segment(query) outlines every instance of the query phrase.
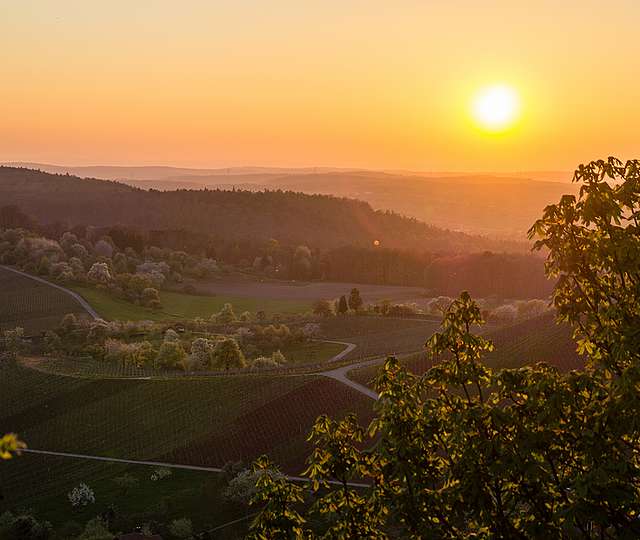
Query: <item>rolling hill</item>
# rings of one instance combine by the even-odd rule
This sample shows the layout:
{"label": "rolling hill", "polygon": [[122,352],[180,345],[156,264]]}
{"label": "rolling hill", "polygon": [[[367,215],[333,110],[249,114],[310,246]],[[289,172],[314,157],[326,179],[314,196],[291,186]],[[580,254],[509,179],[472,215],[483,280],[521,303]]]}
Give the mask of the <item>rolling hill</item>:
{"label": "rolling hill", "polygon": [[148,191],[113,181],[90,179],[13,167],[0,167],[0,199],[3,203],[16,205],[43,223],[62,222],[72,225],[112,226],[117,224],[148,230],[182,230],[218,236],[226,240],[263,239],[275,238],[286,244],[305,244],[318,248],[331,248],[343,246],[370,246],[377,239],[383,247],[454,253],[493,251],[527,251],[527,243],[498,241],[446,230],[387,211],[376,211],[367,202],[325,195],[312,195],[289,191],[202,190]]}
{"label": "rolling hill", "polygon": [[524,239],[524,234],[546,205],[556,202],[563,194],[575,192],[577,186],[567,183],[572,174],[566,171],[531,171],[504,173],[477,173],[389,171],[325,168],[297,168],[238,167],[219,169],[198,169],[150,166],[138,167],[98,166],[84,167],[69,167],[40,164],[19,164],[26,167],[53,173],[66,173],[83,177],[87,176],[118,181],[145,189],[155,189],[163,191],[179,189],[239,189],[250,190],[279,189],[314,194],[325,194],[367,201],[374,209],[389,209],[439,227],[464,232],[504,238]]}

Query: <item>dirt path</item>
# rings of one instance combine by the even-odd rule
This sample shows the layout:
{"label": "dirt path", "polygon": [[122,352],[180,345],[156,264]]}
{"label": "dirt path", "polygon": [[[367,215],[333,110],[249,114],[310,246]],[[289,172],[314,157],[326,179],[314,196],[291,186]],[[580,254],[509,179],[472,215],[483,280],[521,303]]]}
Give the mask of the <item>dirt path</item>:
{"label": "dirt path", "polygon": [[84,298],[77,293],[69,289],[41,278],[21,271],[4,265],[0,265],[0,268],[17,274],[55,288],[74,298],[81,306],[92,318],[97,319],[101,317],[98,314]]}
{"label": "dirt path", "polygon": [[319,339],[315,341],[345,345],[346,347],[345,349],[336,355],[326,361],[327,364],[338,362],[356,348],[356,344],[344,341],[332,340]]}
{"label": "dirt path", "polygon": [[[224,472],[222,468],[177,464],[162,462],[116,458],[63,452],[42,450],[26,448],[21,450],[21,452],[34,454],[54,456],[89,460],[116,463],[160,467],[198,471],[219,473]],[[286,476],[290,481],[301,482],[311,482],[308,478],[297,476]],[[347,484],[352,487],[358,487],[365,488],[370,487],[368,484],[351,482]],[[329,480],[329,483],[341,486],[342,482]]]}

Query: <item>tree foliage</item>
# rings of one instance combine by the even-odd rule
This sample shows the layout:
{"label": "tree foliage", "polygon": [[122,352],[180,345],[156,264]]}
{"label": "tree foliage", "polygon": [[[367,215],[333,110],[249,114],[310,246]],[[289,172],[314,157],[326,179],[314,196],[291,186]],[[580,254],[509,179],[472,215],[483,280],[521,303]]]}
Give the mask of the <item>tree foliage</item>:
{"label": "tree foliage", "polygon": [[[558,205],[548,206],[529,234],[538,238],[536,248],[548,248],[547,273],[558,278],[553,298],[559,319],[573,324],[579,348],[590,355],[584,370],[562,373],[544,364],[494,371],[482,363],[483,355],[492,349],[492,344],[472,331],[483,322],[480,309],[465,292],[444,313],[441,331],[433,335],[425,345],[437,363],[422,376],[411,375],[395,358],[389,358],[375,383],[380,396],[374,419],[366,430],[351,415],[338,422],[320,416],[309,436],[315,447],[305,473],[312,480],[313,496],[305,503],[301,488],[283,480],[263,476],[254,502],[264,507],[252,525],[252,538],[543,538],[638,538],[640,534],[640,339],[640,163],[611,159],[579,167],[574,180],[583,182],[579,197],[563,197]],[[257,463],[258,469],[270,466],[262,460]],[[364,482],[368,488],[355,487],[353,482]]]}

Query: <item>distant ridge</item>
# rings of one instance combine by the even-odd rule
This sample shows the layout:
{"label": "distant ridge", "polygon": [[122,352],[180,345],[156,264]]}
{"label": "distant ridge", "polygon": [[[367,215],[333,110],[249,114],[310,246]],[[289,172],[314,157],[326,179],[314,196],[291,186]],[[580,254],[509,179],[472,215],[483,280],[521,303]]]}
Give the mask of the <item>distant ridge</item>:
{"label": "distant ridge", "polygon": [[[155,166],[124,167],[112,166],[68,167],[33,163],[28,168],[54,173],[113,180],[141,188],[168,191],[180,189],[244,189],[253,191],[281,189],[312,194],[332,195],[366,201],[376,210],[392,210],[445,229],[503,239],[525,241],[527,230],[547,205],[558,201],[563,194],[576,192],[576,185],[568,183],[529,179],[527,172],[515,172],[511,177],[506,174],[425,173],[370,171],[360,169],[236,167],[221,169],[198,169]],[[544,176],[552,176],[554,172],[545,172]]]}
{"label": "distant ridge", "polygon": [[446,230],[390,212],[375,211],[367,202],[324,195],[310,195],[292,191],[201,190],[147,191],[118,182],[48,173],[24,168],[0,167],[0,200],[5,204],[15,204],[40,221],[47,223],[58,221],[74,225],[114,226],[118,224],[148,230],[182,230],[218,236],[228,240],[255,240],[275,238],[287,244],[304,244],[319,248],[350,246],[371,247],[376,239],[384,247],[436,252],[461,253],[484,251],[526,251],[527,245],[521,242],[503,242]]}

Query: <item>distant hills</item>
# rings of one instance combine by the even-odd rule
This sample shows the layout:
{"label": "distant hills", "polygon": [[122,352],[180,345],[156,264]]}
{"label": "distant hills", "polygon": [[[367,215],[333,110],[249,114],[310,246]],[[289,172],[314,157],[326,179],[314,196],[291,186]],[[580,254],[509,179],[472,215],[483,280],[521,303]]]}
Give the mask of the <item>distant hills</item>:
{"label": "distant hills", "polygon": [[[292,191],[192,190],[165,191],[145,190],[121,183],[96,179],[88,179],[15,167],[0,167],[0,205],[14,204],[43,223],[62,222],[72,225],[86,225],[105,226],[122,225],[148,230],[181,230],[217,236],[226,240],[261,239],[275,238],[286,244],[305,244],[315,248],[333,248],[347,245],[369,247],[377,240],[383,247],[453,253],[464,253],[484,251],[523,251],[529,248],[524,242],[499,241],[446,230],[390,212],[376,211],[367,202],[324,195],[309,195]],[[338,182],[346,173],[325,172],[311,175],[310,183],[322,179]],[[280,175],[282,182],[289,180],[292,189],[307,177],[299,175]],[[236,174],[244,182],[255,174],[274,174],[268,173]],[[358,175],[352,172],[350,177],[355,186]]]}
{"label": "distant hills", "polygon": [[283,168],[243,167],[212,169],[200,169],[150,166],[146,167],[127,167],[107,166],[73,167],[39,164],[19,164],[30,168],[55,173],[66,173],[78,176],[115,180],[144,189],[168,190],[185,189],[238,189],[255,191],[267,189],[280,189],[312,194],[323,194],[358,199],[369,203],[373,209],[384,210],[388,209],[442,228],[496,238],[524,240],[526,231],[547,205],[558,201],[563,194],[576,191],[576,187],[568,182],[572,176],[569,172],[557,171],[476,174],[462,173],[387,171],[327,168]]}

